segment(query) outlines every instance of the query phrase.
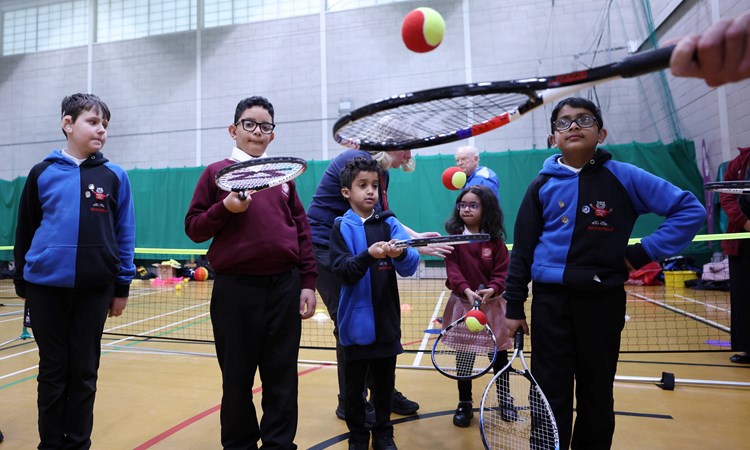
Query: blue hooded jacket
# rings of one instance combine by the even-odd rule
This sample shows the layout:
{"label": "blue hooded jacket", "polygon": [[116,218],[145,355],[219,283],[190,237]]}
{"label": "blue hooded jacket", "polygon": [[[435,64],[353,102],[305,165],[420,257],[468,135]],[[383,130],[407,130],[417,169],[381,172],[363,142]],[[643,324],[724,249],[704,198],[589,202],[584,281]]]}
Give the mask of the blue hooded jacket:
{"label": "blue hooded jacket", "polygon": [[333,272],[344,281],[338,307],[338,322],[339,338],[343,346],[379,346],[385,354],[379,355],[370,353],[370,357],[385,356],[400,353],[400,306],[396,274],[406,277],[413,275],[418,267],[419,258],[416,249],[408,248],[397,258],[374,259],[367,250],[375,242],[396,239],[409,239],[408,235],[391,211],[378,212],[364,221],[350,209],[343,216],[336,219],[330,241],[330,256]]}

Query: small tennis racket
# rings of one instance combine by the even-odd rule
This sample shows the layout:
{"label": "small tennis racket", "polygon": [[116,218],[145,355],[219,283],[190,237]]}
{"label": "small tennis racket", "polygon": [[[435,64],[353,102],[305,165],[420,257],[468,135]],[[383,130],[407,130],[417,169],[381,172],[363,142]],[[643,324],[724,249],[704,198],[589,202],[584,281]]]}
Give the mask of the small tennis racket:
{"label": "small tennis racket", "polygon": [[[547,400],[531,373],[524,358],[523,349],[524,336],[521,328],[514,334],[514,352],[508,364],[492,378],[483,394],[480,411],[480,426],[483,443],[487,450],[510,449],[560,449],[560,444],[554,416]],[[520,359],[523,370],[515,369],[512,365],[516,359]]]}
{"label": "small tennis racket", "polygon": [[221,190],[238,192],[241,198],[246,198],[245,191],[249,190],[258,191],[283,184],[294,179],[303,173],[308,168],[304,159],[292,157],[268,157],[266,158],[256,158],[231,165],[219,170],[215,176],[215,183]]}
{"label": "small tennis racket", "polygon": [[674,45],[630,56],[618,62],[585,70],[545,77],[506,81],[474,83],[437,88],[397,95],[359,108],[340,118],[333,126],[333,139],[345,147],[371,151],[405,150],[439,145],[479,135],[503,126],[540,106],[598,84],[617,79],[634,77],[667,68]]}
{"label": "small tennis racket", "polygon": [[480,242],[485,242],[490,240],[490,235],[486,233],[476,233],[478,234],[456,235],[440,236],[424,238],[419,238],[395,241],[396,248],[417,247],[422,247],[432,245],[456,245]]}
{"label": "small tennis racket", "polygon": [[711,182],[705,183],[704,188],[705,191],[722,193],[729,194],[750,194],[750,181],[722,181],[720,182]]}
{"label": "small tennis racket", "polygon": [[[476,332],[469,330],[465,322],[468,313],[446,327],[439,335],[433,346],[431,357],[434,367],[442,374],[450,378],[468,380],[479,377],[487,373],[492,367],[497,357],[497,346],[495,337],[488,323],[483,330]],[[480,310],[481,300],[475,300],[471,311]],[[482,290],[485,286],[481,285],[478,290]]]}

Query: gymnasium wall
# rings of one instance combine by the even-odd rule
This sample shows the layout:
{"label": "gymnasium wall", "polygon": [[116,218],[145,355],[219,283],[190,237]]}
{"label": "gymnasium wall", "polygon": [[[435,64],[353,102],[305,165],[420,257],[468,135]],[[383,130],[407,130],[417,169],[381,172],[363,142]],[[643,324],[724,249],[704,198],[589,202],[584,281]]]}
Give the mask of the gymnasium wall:
{"label": "gymnasium wall", "polygon": [[[64,95],[86,90],[99,94],[109,105],[113,113],[105,155],[128,169],[202,166],[227,155],[233,143],[226,132],[238,100],[257,93],[268,97],[276,106],[277,135],[269,150],[271,154],[299,156],[309,160],[330,160],[342,149],[331,140],[331,127],[346,102],[356,107],[397,93],[465,82],[548,75],[615,61],[627,55],[631,48],[647,47],[648,28],[645,11],[649,6],[656,34],[661,39],[707,28],[715,11],[720,16],[733,16],[750,7],[750,0],[654,0],[649,2],[570,0],[432,0],[406,1],[357,9],[162,35],[60,50],[0,57],[0,179],[10,180],[23,175],[52,149],[65,146],[59,127],[59,103]],[[617,82],[583,93],[601,104],[611,144],[657,141],[670,142],[681,137],[696,142],[706,141],[713,169],[736,153],[733,147],[750,145],[750,109],[748,81],[710,90],[702,81],[679,79],[664,74]],[[477,137],[474,144],[484,152],[547,148],[549,106],[503,129]],[[425,55],[406,51],[400,39],[400,22],[409,9],[427,4],[441,12],[448,26],[445,40],[438,49]],[[0,0],[0,11],[56,2],[52,0]],[[457,144],[416,151],[418,155],[453,154]]]}

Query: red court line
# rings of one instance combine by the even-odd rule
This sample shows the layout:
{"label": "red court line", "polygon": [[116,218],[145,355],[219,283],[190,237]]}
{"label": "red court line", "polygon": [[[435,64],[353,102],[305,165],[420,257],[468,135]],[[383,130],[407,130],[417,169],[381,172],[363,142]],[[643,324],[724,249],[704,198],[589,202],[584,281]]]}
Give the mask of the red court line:
{"label": "red court line", "polygon": [[[134,448],[134,450],[145,450],[149,448],[186,428],[196,422],[220,410],[220,404],[212,407],[174,426]],[[298,377],[324,368],[327,365],[321,365],[298,372]],[[253,394],[256,394],[262,391],[262,386],[253,389]]]}

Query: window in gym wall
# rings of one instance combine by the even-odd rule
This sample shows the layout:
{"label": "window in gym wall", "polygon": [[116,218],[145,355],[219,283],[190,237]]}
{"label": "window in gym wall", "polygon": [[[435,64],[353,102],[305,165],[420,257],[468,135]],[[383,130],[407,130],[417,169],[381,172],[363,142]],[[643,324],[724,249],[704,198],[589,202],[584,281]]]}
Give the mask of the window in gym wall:
{"label": "window in gym wall", "polygon": [[207,28],[226,25],[247,23],[313,14],[317,14],[320,9],[320,0],[204,0],[204,27]]}
{"label": "window in gym wall", "polygon": [[88,0],[77,0],[5,12],[3,16],[3,25],[2,52],[3,56],[66,48],[84,45],[88,42]]}
{"label": "window in gym wall", "polygon": [[197,0],[98,0],[97,35],[96,42],[109,42],[196,29],[196,22]]}

